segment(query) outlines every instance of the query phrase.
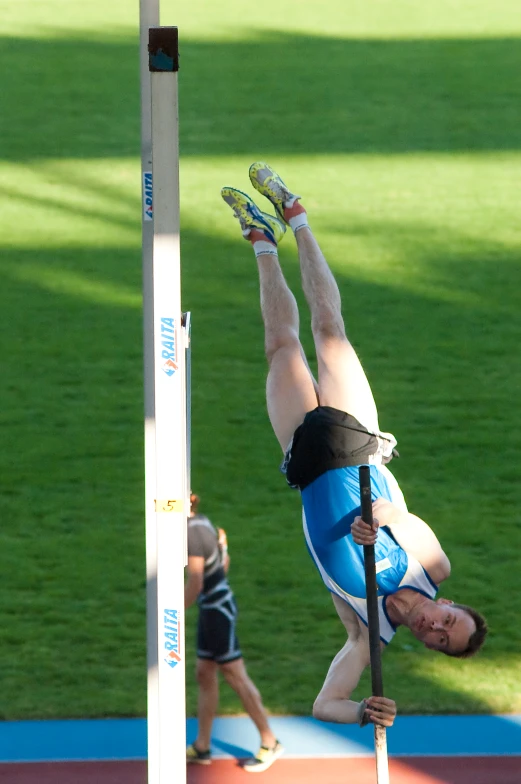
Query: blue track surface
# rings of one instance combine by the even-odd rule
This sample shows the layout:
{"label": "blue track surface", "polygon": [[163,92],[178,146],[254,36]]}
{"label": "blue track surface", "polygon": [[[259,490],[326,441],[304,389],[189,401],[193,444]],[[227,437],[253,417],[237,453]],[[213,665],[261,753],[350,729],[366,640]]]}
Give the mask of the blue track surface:
{"label": "blue track surface", "polygon": [[[32,721],[0,723],[0,762],[18,762],[92,760],[146,760],[146,719],[105,719],[100,720]],[[441,756],[464,755],[521,755],[521,715],[505,716],[398,716],[393,728],[388,731],[389,754],[399,756],[437,755]],[[304,717],[271,717],[270,723],[286,749],[286,757],[306,757],[365,756],[373,754],[373,727],[361,729],[356,726],[328,724]],[[215,720],[213,735],[213,753],[215,758],[248,756],[258,748],[258,734],[249,719],[229,717]],[[195,738],[196,721],[190,718],[187,723],[187,738],[189,742]]]}

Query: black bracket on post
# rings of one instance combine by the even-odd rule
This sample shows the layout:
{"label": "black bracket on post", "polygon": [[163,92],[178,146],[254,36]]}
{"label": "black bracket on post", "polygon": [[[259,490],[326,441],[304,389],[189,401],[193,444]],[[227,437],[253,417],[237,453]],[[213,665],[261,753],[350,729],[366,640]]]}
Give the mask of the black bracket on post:
{"label": "black bracket on post", "polygon": [[151,27],[149,30],[149,42],[148,46],[149,58],[149,72],[177,72],[179,68],[178,27]]}

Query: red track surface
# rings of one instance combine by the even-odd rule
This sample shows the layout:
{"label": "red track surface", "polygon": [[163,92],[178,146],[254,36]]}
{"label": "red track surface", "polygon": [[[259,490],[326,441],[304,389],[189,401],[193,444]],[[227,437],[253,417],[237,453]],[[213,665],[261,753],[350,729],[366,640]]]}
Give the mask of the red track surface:
{"label": "red track surface", "polygon": [[[521,757],[431,757],[390,759],[390,784],[521,784]],[[146,762],[81,762],[0,764],[0,784],[147,784]],[[286,759],[282,758],[271,769],[260,775],[262,784],[356,784],[376,784],[375,761],[369,758],[355,759]],[[251,779],[234,760],[214,761],[209,767],[189,766],[188,771],[188,784],[243,784]]]}

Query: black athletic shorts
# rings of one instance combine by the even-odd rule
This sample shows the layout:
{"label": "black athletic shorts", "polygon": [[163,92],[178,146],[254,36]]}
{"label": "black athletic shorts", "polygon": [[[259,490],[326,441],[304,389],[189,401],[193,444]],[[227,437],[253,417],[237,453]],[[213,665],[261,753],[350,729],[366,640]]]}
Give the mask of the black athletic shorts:
{"label": "black athletic shorts", "polygon": [[233,661],[242,657],[236,632],[237,606],[232,592],[228,586],[201,598],[199,605],[199,615],[197,631],[197,658],[210,659],[220,664]]}
{"label": "black athletic shorts", "polygon": [[[306,414],[303,423],[296,429],[291,443],[286,453],[281,469],[291,487],[303,489],[328,470],[367,463],[382,450],[382,442],[386,439],[371,433],[352,415],[329,406],[320,406]],[[398,455],[394,449],[393,454]]]}

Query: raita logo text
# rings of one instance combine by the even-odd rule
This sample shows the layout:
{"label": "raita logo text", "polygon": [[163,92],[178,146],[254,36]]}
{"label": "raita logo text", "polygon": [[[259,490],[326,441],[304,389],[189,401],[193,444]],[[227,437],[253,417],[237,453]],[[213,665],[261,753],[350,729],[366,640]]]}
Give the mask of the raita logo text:
{"label": "raita logo text", "polygon": [[181,662],[180,639],[180,621],[177,610],[169,609],[164,609],[164,622],[163,631],[165,656],[164,661],[169,667],[174,668],[177,664]]}
{"label": "raita logo text", "polygon": [[161,356],[164,361],[162,369],[168,376],[172,376],[178,369],[177,358],[177,333],[175,319],[171,318],[161,318],[161,343],[162,349]]}
{"label": "raita logo text", "polygon": [[143,206],[144,212],[144,221],[153,221],[153,197],[152,176],[152,172],[143,172],[143,196],[144,202]]}

